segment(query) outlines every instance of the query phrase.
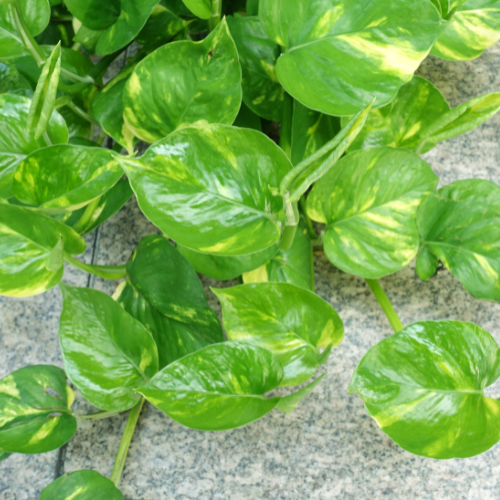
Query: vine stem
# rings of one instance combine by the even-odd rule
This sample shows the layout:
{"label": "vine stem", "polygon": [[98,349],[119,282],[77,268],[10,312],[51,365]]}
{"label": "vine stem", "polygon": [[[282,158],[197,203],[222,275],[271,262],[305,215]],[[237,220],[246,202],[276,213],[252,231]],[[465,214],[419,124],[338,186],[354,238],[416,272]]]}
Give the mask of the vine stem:
{"label": "vine stem", "polygon": [[101,411],[103,412],[99,412],[88,414],[77,414],[73,413],[72,415],[78,420],[87,421],[91,421],[104,419],[119,415],[119,412],[109,411]]}
{"label": "vine stem", "polygon": [[384,290],[380,284],[377,279],[366,279],[367,284],[373,293],[379,303],[395,333],[398,332],[404,328],[402,323],[392,305]]}
{"label": "vine stem", "polygon": [[142,397],[140,401],[135,407],[131,409],[129,415],[123,435],[120,444],[111,475],[110,480],[118,487],[129,449],[134,432],[142,409],[145,401]]}
{"label": "vine stem", "polygon": [[209,28],[209,32],[212,32],[217,26],[220,22],[221,21],[222,9],[222,0],[211,0],[213,1],[212,6],[213,4],[213,12],[212,16],[209,20],[208,22]]}
{"label": "vine stem", "polygon": [[80,261],[65,253],[64,256],[64,261],[69,264],[81,270],[107,280],[115,280],[127,277],[128,275],[126,268],[126,264],[119,266],[106,266],[94,265],[86,264]]}

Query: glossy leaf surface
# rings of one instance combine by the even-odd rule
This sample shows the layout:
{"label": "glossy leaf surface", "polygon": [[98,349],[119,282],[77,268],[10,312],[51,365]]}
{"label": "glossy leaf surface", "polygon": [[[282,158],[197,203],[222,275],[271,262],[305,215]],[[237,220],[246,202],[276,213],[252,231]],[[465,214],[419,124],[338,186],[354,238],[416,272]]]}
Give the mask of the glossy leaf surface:
{"label": "glossy leaf surface", "polygon": [[[26,132],[26,121],[28,116],[31,100],[25,97],[12,94],[0,94],[0,198],[7,198],[11,196],[11,187],[14,171],[21,160],[30,153],[48,145],[44,138],[35,139],[33,133]],[[49,121],[48,135],[54,144],[64,143],[68,142],[68,131],[64,119],[55,111]]]}
{"label": "glossy leaf surface", "polygon": [[120,15],[122,2],[119,0],[108,0],[105,2],[98,0],[65,0],[65,3],[69,11],[85,26],[93,30],[102,30],[109,27],[117,21]]}
{"label": "glossy leaf surface", "polygon": [[31,86],[25,77],[22,76],[13,65],[6,62],[0,61],[0,94],[7,93],[15,94],[31,98],[33,94]]}
{"label": "glossy leaf surface", "polygon": [[217,316],[209,306],[202,286],[196,274],[184,256],[162,236],[149,236],[142,239],[127,267],[130,279],[116,291],[113,297],[129,314],[138,320],[151,332],[158,348],[160,369],[182,357],[214,343],[223,341],[222,330]]}
{"label": "glossy leaf surface", "polygon": [[242,69],[242,79],[243,99],[246,105],[257,114],[269,120],[282,122],[284,91],[277,78],[275,70],[276,62],[280,54],[280,47],[266,36],[258,17],[244,17],[237,14],[233,17],[228,18],[228,25],[237,47]]}
{"label": "glossy leaf surface", "polygon": [[417,155],[402,149],[380,147],[352,153],[340,160],[334,168],[314,186],[307,200],[307,212],[312,219],[327,224],[324,242],[325,254],[334,265],[347,273],[374,279],[396,272],[406,266],[418,252],[419,239],[416,221],[416,212],[423,198],[435,189],[439,180],[429,166]]}
{"label": "glossy leaf surface", "polygon": [[500,39],[500,0],[469,0],[456,2],[460,5],[452,15],[450,24],[434,45],[431,52],[435,55],[444,59],[458,61],[474,59],[482,54],[484,50],[496,44]]}
{"label": "glossy leaf surface", "polygon": [[[165,137],[174,130],[191,125],[213,123],[232,124],[238,113],[241,102],[241,72],[236,47],[230,35],[227,23],[223,20],[210,35],[201,42],[181,41],[168,44],[156,50],[142,61],[135,69],[125,87],[123,99],[125,121],[134,134],[145,141],[153,143]],[[162,84],[161,92],[156,91],[159,80]]]}
{"label": "glossy leaf surface", "polygon": [[70,228],[59,222],[32,210],[12,205],[0,204],[0,294],[9,296],[22,297],[39,294],[55,286],[61,280],[63,273],[62,267],[56,272],[47,270],[46,263],[53,249],[62,237],[64,244],[65,251],[71,255],[82,253],[85,249],[85,242],[79,235]]}
{"label": "glossy leaf surface", "polygon": [[265,394],[278,386],[283,376],[283,370],[280,363],[272,353],[265,349],[245,343],[235,342],[227,342],[209,347],[182,358],[163,369],[147,384],[139,390],[149,401],[173,419],[187,427],[200,430],[220,431],[240,427],[259,419],[273,409],[279,401],[278,397],[266,398]]}
{"label": "glossy leaf surface", "polygon": [[109,296],[96,290],[60,285],[63,296],[63,308],[60,320],[59,335],[65,370],[69,378],[91,404],[103,410],[112,411],[123,411],[131,408],[137,404],[141,397],[134,391],[149,380],[158,371],[158,355],[156,346],[150,333],[141,323],[130,316]]}
{"label": "glossy leaf surface", "polygon": [[33,36],[38,35],[43,32],[49,23],[51,14],[50,5],[48,0],[19,0],[19,5],[28,28]]}
{"label": "glossy leaf surface", "polygon": [[190,11],[198,17],[202,19],[209,19],[212,14],[212,0],[183,0],[184,4],[188,7]]}
{"label": "glossy leaf surface", "polygon": [[260,267],[243,274],[243,283],[280,282],[289,283],[295,285],[314,291],[314,280],[313,251],[309,234],[304,219],[301,217],[293,243],[289,250],[285,251],[280,250],[267,262]]}
{"label": "glossy leaf surface", "polygon": [[45,488],[40,495],[39,500],[96,500],[100,499],[113,500],[124,500],[122,493],[117,489],[112,481],[95,471],[85,470],[80,470],[60,477]]}
{"label": "glossy leaf surface", "polygon": [[342,321],[334,309],[326,302],[310,291],[287,283],[260,283],[249,284],[231,288],[214,290],[222,305],[224,327],[230,340],[244,341],[267,349],[275,354],[284,367],[284,377],[280,384],[286,386],[299,384],[310,378],[316,371],[317,367],[326,362],[333,347],[339,345],[343,338],[344,330]]}
{"label": "glossy leaf surface", "polygon": [[409,80],[446,25],[430,1],[411,0],[392,2],[383,0],[261,0],[259,7],[259,17],[269,38],[287,50],[279,59],[276,69],[278,79],[289,94],[309,108],[336,116],[351,115],[363,109],[376,97],[376,107],[384,106],[393,100],[399,88]]}
{"label": "glossy leaf surface", "polygon": [[487,450],[500,440],[500,401],[486,397],[483,391],[497,380],[500,374],[500,355],[498,346],[489,333],[473,324],[450,321],[415,323],[371,348],[358,365],[351,381],[349,392],[359,394],[364,401],[367,410],[386,434],[404,449],[416,455],[440,459],[471,457]]}
{"label": "glossy leaf surface", "polygon": [[70,408],[76,394],[67,384],[64,372],[59,368],[47,365],[26,366],[0,380],[0,450],[6,452],[31,454],[49,452],[62,446],[70,440],[76,431],[77,426],[75,418],[71,414]]}
{"label": "glossy leaf surface", "polygon": [[193,250],[220,255],[243,255],[264,250],[276,243],[280,237],[279,221],[283,207],[282,198],[272,195],[270,187],[278,186],[291,166],[283,151],[264,135],[256,131],[219,125],[212,125],[204,128],[187,128],[177,131],[151,147],[140,160],[120,160],[138,200],[139,205],[146,217],[176,242]]}
{"label": "glossy leaf surface", "polygon": [[115,152],[101,148],[77,146],[73,145],[56,145],[42,149],[31,154],[21,162],[15,173],[12,189],[16,198],[24,203],[38,207],[46,213],[51,214],[77,210],[105,193],[114,186],[123,175],[122,169],[113,157]]}
{"label": "glossy leaf surface", "polygon": [[[436,272],[438,258],[452,274],[457,277],[470,294],[478,298],[500,301],[500,186],[485,180],[472,179],[457,181],[440,189],[425,200],[418,212],[418,223],[423,251],[418,255],[417,268],[422,279],[428,279]],[[435,257],[428,272],[422,270],[430,267],[424,261],[429,259],[428,251]]]}
{"label": "glossy leaf surface", "polygon": [[17,29],[15,21],[9,5],[0,4],[0,58],[6,59],[28,54],[27,50]]}

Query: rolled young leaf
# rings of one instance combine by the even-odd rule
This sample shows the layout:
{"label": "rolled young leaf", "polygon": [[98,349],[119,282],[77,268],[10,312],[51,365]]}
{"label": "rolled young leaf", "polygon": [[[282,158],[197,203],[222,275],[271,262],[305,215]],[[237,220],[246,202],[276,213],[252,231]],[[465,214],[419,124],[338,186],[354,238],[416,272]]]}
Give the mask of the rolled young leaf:
{"label": "rolled young leaf", "polygon": [[122,494],[116,487],[112,481],[95,471],[85,470],[70,473],[60,477],[46,487],[41,493],[39,500],[95,500],[99,499],[114,500],[125,500]]}
{"label": "rolled young leaf", "polygon": [[406,266],[418,252],[419,238],[416,220],[416,212],[422,200],[437,187],[438,179],[428,164],[417,155],[406,150],[386,147],[380,147],[355,152],[346,156],[325,176],[314,186],[307,200],[307,213],[314,220],[327,224],[324,240],[325,254],[334,265],[345,272],[366,278],[376,279],[395,272]]}
{"label": "rolled young leaf", "polygon": [[28,132],[34,132],[35,139],[39,139],[46,130],[54,108],[61,65],[61,47],[59,42],[44,65],[34,93],[26,125]]}
{"label": "rolled young leaf", "polygon": [[[429,279],[436,271],[439,259],[443,264],[462,284],[470,294],[477,298],[500,301],[500,186],[490,181],[475,179],[457,181],[441,188],[424,200],[418,212],[417,221],[421,239],[422,249],[417,260],[417,272],[422,279]],[[430,263],[425,265],[430,258]]]}
{"label": "rolled young leaf", "polygon": [[358,365],[351,381],[349,392],[359,394],[365,403],[366,409],[385,433],[405,450],[420,456],[440,459],[465,458],[477,455],[489,449],[500,440],[500,401],[487,397],[483,390],[494,383],[500,375],[500,352],[497,344],[488,332],[473,324],[453,321],[428,322],[414,323],[371,348]]}
{"label": "rolled young leaf", "polygon": [[70,440],[76,431],[77,425],[70,409],[75,397],[75,392],[67,385],[64,371],[54,366],[44,365],[36,365],[22,368],[0,380],[0,450],[4,452],[33,454],[49,452],[62,446]]}
{"label": "rolled young leaf", "polygon": [[264,250],[275,244],[280,239],[283,204],[281,197],[273,195],[270,188],[278,186],[291,167],[289,160],[280,148],[263,134],[253,130],[236,128],[220,125],[213,125],[203,128],[186,128],[175,132],[155,144],[138,160],[119,159],[137,196],[139,205],[146,217],[176,242],[193,250],[220,255],[244,255]]}
{"label": "rolled young leaf", "polygon": [[63,296],[63,308],[60,319],[59,337],[65,370],[70,380],[90,403],[105,411],[124,411],[135,406],[141,397],[134,390],[147,382],[158,370],[158,352],[154,341],[150,333],[141,323],[130,316],[109,296],[96,290],[60,285]]}
{"label": "rolled young leaf", "polygon": [[149,236],[142,239],[127,266],[129,280],[118,287],[113,297],[130,315],[140,321],[151,333],[157,345],[160,369],[182,357],[206,346],[223,340],[222,330],[217,316],[209,306],[202,286],[197,275],[183,255],[162,236]]}
{"label": "rolled young leaf", "polygon": [[0,295],[23,297],[42,293],[56,285],[61,280],[63,273],[63,267],[54,272],[47,269],[47,262],[54,248],[62,237],[65,252],[71,255],[79,254],[85,251],[85,242],[76,232],[62,223],[31,210],[17,206],[5,204],[0,204]]}
{"label": "rolled young leaf", "polygon": [[[176,42],[160,47],[138,64],[127,83],[123,95],[124,117],[126,123],[134,135],[145,141],[152,143],[164,138],[174,130],[191,125],[213,123],[232,124],[238,113],[242,99],[241,86],[241,69],[239,64],[237,50],[224,19],[211,34],[201,42],[183,41]],[[156,92],[157,81],[162,81],[162,92]]]}
{"label": "rolled young leaf", "polygon": [[344,333],[343,322],[331,306],[315,294],[305,289],[286,283],[262,283],[243,285],[231,288],[213,290],[221,302],[223,311],[223,323],[229,339],[247,342],[264,348],[274,353],[284,367],[284,376],[280,385],[284,386],[297,385],[309,379],[321,364],[325,364],[333,348],[341,343]]}
{"label": "rolled young leaf", "polygon": [[329,114],[339,116],[351,115],[365,108],[376,97],[376,107],[384,106],[393,100],[399,88],[409,80],[438,37],[446,27],[447,23],[442,21],[436,9],[430,1],[412,0],[401,1],[379,0],[261,0],[259,6],[259,17],[269,38],[287,50],[278,60],[276,71],[279,80],[289,94],[309,108]]}
{"label": "rolled young leaf", "polygon": [[[0,94],[0,198],[8,198],[12,196],[11,187],[13,175],[18,163],[30,153],[48,145],[44,137],[35,140],[33,133],[26,132],[26,122],[31,102],[29,98],[12,94]],[[54,112],[50,118],[47,133],[52,143],[59,144],[66,143],[69,137],[67,126],[59,113]]]}
{"label": "rolled young leaf", "polygon": [[209,431],[219,431],[237,428],[257,420],[272,410],[279,403],[280,397],[265,398],[265,394],[278,386],[283,376],[283,369],[276,357],[266,349],[241,342],[227,342],[220,344],[209,346],[200,351],[186,356],[167,366],[145,385],[137,390],[150,402],[180,424],[193,429]]}
{"label": "rolled young leaf", "polygon": [[23,203],[37,207],[46,214],[54,214],[73,211],[85,206],[95,199],[109,191],[122,177],[123,173],[117,161],[113,158],[114,152],[101,148],[70,145],[56,145],[33,152],[20,163],[15,173],[12,188],[15,197]]}
{"label": "rolled young leaf", "polygon": [[432,54],[447,60],[460,61],[473,59],[480,56],[483,51],[497,43],[500,39],[500,0],[460,0],[452,2],[453,8],[444,15],[451,15],[451,21],[446,29],[436,42],[431,51]]}

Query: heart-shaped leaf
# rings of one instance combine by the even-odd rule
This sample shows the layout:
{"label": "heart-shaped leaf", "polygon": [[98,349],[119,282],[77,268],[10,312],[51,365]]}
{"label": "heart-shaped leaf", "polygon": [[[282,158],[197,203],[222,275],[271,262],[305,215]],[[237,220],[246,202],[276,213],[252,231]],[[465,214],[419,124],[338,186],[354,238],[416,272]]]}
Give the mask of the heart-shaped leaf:
{"label": "heart-shaped leaf", "polygon": [[162,4],[157,4],[154,8],[146,23],[136,38],[136,41],[142,45],[151,46],[159,46],[167,43],[183,30],[189,26],[189,22],[181,18]]}
{"label": "heart-shaped leaf", "polygon": [[207,347],[200,351],[182,358],[171,364],[158,373],[151,381],[139,389],[146,399],[176,421],[187,427],[208,431],[219,431],[237,428],[257,420],[272,410],[279,403],[280,397],[265,398],[265,394],[278,386],[283,376],[282,366],[274,355],[267,350],[247,343],[228,342]]}
{"label": "heart-shaped leaf", "polygon": [[447,60],[458,61],[473,59],[481,55],[483,51],[497,43],[500,39],[500,0],[460,0],[452,3],[457,5],[452,6],[446,15],[451,14],[451,22],[444,32],[438,39],[431,51],[432,54]]}
{"label": "heart-shaped leaf", "polygon": [[345,272],[366,278],[375,279],[395,272],[406,266],[418,252],[419,240],[416,218],[416,212],[423,198],[436,188],[438,179],[427,163],[417,155],[406,150],[387,147],[380,147],[351,153],[338,162],[334,168],[314,186],[307,200],[307,212],[312,219],[327,224],[324,240],[325,253],[333,264]]}
{"label": "heart-shaped leaf", "polygon": [[212,0],[183,0],[184,3],[189,9],[193,14],[202,19],[209,19],[212,15]]}
{"label": "heart-shaped leaf", "polygon": [[[9,94],[0,94],[0,198],[8,198],[12,195],[11,190],[12,178],[15,170],[20,161],[27,155],[32,152],[48,145],[44,137],[35,140],[33,133],[26,132],[26,123],[31,103],[30,99],[19,95]],[[55,111],[50,119],[47,132],[52,143],[57,144],[67,143],[69,137],[67,128],[63,118]]]}
{"label": "heart-shaped leaf", "polygon": [[269,120],[282,122],[284,91],[276,76],[275,70],[276,62],[280,54],[280,47],[268,38],[257,17],[245,17],[238,14],[228,18],[228,25],[237,47],[242,69],[242,79],[243,99],[246,105],[257,114]]}
{"label": "heart-shaped leaf", "polygon": [[429,279],[436,271],[439,259],[452,274],[457,277],[470,294],[478,298],[500,301],[500,186],[485,180],[471,179],[457,181],[442,188],[425,199],[419,210],[417,219],[422,248],[417,260],[417,271],[422,279]]}
{"label": "heart-shaped leaf", "polygon": [[22,13],[22,15],[27,27],[32,35],[36,36],[42,33],[49,24],[51,12],[50,5],[48,0],[19,0],[19,7]]}
{"label": "heart-shaped leaf", "polygon": [[[298,385],[313,376],[319,366],[327,361],[333,347],[339,345],[343,338],[344,330],[342,321],[334,309],[322,299],[308,290],[286,283],[249,284],[231,288],[213,290],[221,302],[223,311],[223,323],[229,339],[247,342],[267,349],[275,354],[284,367],[284,376],[281,382],[281,386]],[[322,353],[319,348],[325,348]]]}
{"label": "heart-shaped leaf", "polygon": [[371,348],[358,365],[351,381],[349,392],[360,394],[368,411],[383,431],[405,450],[417,455],[439,459],[462,458],[470,457],[486,451],[500,440],[500,401],[486,397],[484,389],[494,383],[500,375],[500,352],[498,346],[489,333],[474,324],[450,321],[414,323]]}
{"label": "heart-shaped leaf", "polygon": [[46,264],[52,251],[62,237],[65,252],[71,255],[82,253],[85,249],[85,242],[75,231],[61,223],[32,210],[12,205],[0,204],[0,295],[23,297],[42,293],[56,285],[61,280],[63,273],[63,267],[56,271],[48,271]]}
{"label": "heart-shaped leaf", "polygon": [[7,93],[17,94],[26,97],[33,97],[33,92],[31,86],[27,79],[19,73],[14,65],[6,62],[0,61],[0,94]]}
{"label": "heart-shaped leaf", "polygon": [[314,280],[313,251],[307,226],[303,218],[301,217],[293,243],[289,250],[285,251],[280,250],[267,262],[260,267],[243,274],[243,283],[281,282],[293,284],[310,290],[314,292]]}
{"label": "heart-shaped leaf", "polygon": [[273,195],[270,188],[278,186],[291,167],[289,160],[280,148],[264,135],[256,131],[219,125],[213,125],[203,128],[187,128],[177,131],[155,144],[138,160],[119,159],[138,198],[139,205],[146,217],[172,239],[182,245],[197,251],[220,255],[243,255],[260,251],[271,246],[279,240],[283,205],[281,197]]}
{"label": "heart-shaped leaf", "polygon": [[65,370],[69,378],[91,404],[106,411],[123,411],[131,408],[137,404],[141,397],[134,391],[149,380],[158,370],[158,352],[154,341],[150,333],[141,323],[130,316],[115,301],[105,294],[96,290],[60,285],[63,296],[63,308],[60,319],[59,335]]}
{"label": "heart-shaped leaf", "polygon": [[384,106],[393,100],[399,88],[408,81],[446,26],[430,1],[410,0],[396,2],[388,0],[319,0],[315,1],[293,0],[260,0],[259,17],[269,38],[287,50],[278,60],[276,71],[279,80],[287,92],[300,102],[309,108],[336,116],[351,115],[363,109],[376,97],[376,107]]}
{"label": "heart-shaped leaf", "polygon": [[37,365],[25,367],[14,372],[0,380],[0,450],[4,452],[33,454],[49,452],[62,446],[70,440],[76,431],[77,425],[70,409],[76,393],[67,385],[64,372],[59,368],[47,365]]}
{"label": "heart-shaped leaf", "polygon": [[37,151],[31,154],[20,163],[15,173],[12,189],[16,198],[26,204],[36,206],[46,214],[55,214],[79,209],[110,190],[119,180],[123,175],[122,169],[113,157],[115,152],[101,148],[70,145],[55,145]]}
{"label": "heart-shaped leaf", "polygon": [[130,279],[119,286],[113,297],[129,314],[141,322],[151,333],[158,347],[159,363],[160,369],[182,357],[214,343],[223,341],[222,331],[217,316],[209,306],[202,286],[196,274],[184,256],[162,236],[149,236],[142,239],[127,267]]}
{"label": "heart-shaped leaf", "polygon": [[112,481],[95,471],[85,470],[80,470],[60,477],[45,488],[41,493],[39,500],[95,500],[100,498],[108,500],[125,500],[122,494],[116,487]]}
{"label": "heart-shaped leaf", "polygon": [[[174,130],[194,124],[218,123],[232,124],[238,113],[241,102],[241,72],[236,47],[231,37],[227,24],[224,19],[208,37],[201,42],[181,41],[160,47],[138,64],[125,86],[123,100],[125,121],[136,137],[152,143],[165,137]],[[156,91],[158,81],[162,81],[162,92]]]}

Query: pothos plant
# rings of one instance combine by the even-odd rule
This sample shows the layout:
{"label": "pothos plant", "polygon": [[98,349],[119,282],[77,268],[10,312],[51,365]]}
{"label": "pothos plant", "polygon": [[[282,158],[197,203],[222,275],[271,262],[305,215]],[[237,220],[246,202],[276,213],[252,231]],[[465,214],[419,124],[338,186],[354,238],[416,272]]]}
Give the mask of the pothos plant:
{"label": "pothos plant", "polygon": [[[500,0],[257,0],[223,2],[219,0],[0,0],[0,294],[13,298],[39,294],[59,284],[64,298],[59,333],[64,369],[49,365],[27,366],[0,380],[0,455],[49,452],[67,443],[75,433],[78,420],[99,419],[130,411],[110,480],[93,471],[79,471],[58,479],[43,490],[40,499],[124,498],[117,488],[137,420],[146,400],[186,427],[218,432],[249,424],[275,409],[289,413],[322,379],[310,380],[344,336],[342,319],[314,290],[313,245],[343,272],[365,278],[396,333],[367,352],[352,377],[350,392],[358,393],[381,429],[403,448],[417,455],[435,458],[469,457],[486,451],[500,439],[500,403],[482,392],[500,376],[500,351],[490,334],[474,324],[455,321],[429,321],[403,326],[377,279],[403,269],[417,256],[416,271],[423,280],[430,280],[441,264],[477,299],[500,301],[500,186],[483,179],[462,180],[437,189],[438,177],[420,156],[443,141],[473,130],[500,109],[500,93],[483,95],[452,109],[436,86],[413,73],[429,53],[458,62],[476,57],[500,39]],[[143,213],[164,234],[145,237],[124,266],[90,266],[74,257],[86,250],[83,237],[118,211],[134,194]],[[98,291],[60,284],[65,264],[119,283],[112,297]],[[209,306],[196,272],[221,280],[239,279],[239,286],[214,290],[222,305],[225,338],[218,317]],[[141,50],[104,86],[103,77],[112,62],[132,44]],[[75,390],[100,411],[85,416],[72,412]],[[141,157],[138,142],[151,144]],[[278,389],[308,383],[299,389]]]}

